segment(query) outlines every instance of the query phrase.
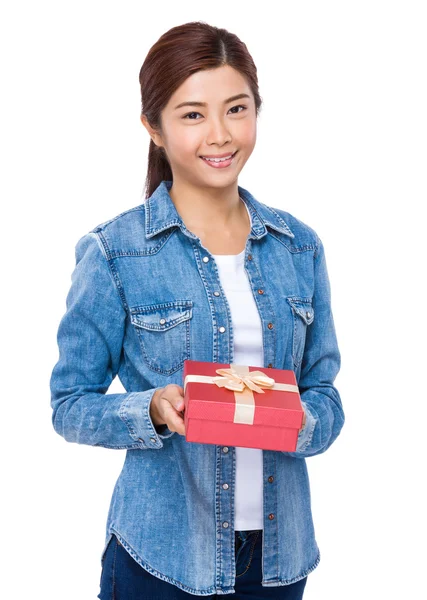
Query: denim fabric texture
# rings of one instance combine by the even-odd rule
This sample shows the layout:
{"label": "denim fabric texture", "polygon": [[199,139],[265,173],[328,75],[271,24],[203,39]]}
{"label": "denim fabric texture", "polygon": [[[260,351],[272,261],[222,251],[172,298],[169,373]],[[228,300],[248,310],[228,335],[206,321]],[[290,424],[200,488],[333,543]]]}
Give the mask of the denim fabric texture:
{"label": "denim fabric texture", "polygon": [[[153,393],[171,382],[183,386],[183,366],[186,359],[232,364],[233,360],[233,330],[229,306],[220,282],[214,257],[185,225],[168,194],[173,182],[164,180],[142,205],[136,206],[99,225],[81,237],[76,244],[76,263],[57,336],[59,356],[50,379],[53,428],[69,442],[127,451],[125,460],[112,493],[101,560],[114,533],[128,553],[149,573],[193,595],[233,594],[236,578],[234,511],[235,447],[185,442],[185,437],[163,426],[155,427],[149,415]],[[300,431],[296,452],[263,451],[263,486],[262,587],[290,585],[306,577],[319,563],[320,555],[313,524],[306,458],[325,452],[339,435],[345,420],[340,394],[333,384],[341,363],[334,324],[324,247],[315,230],[289,213],[261,202],[239,185],[238,190],[251,215],[251,229],[245,247],[245,268],[262,321],[264,368],[294,369],[306,415],[306,426]],[[106,393],[116,374],[127,392]]]}
{"label": "denim fabric texture", "polygon": [[[101,600],[181,600],[194,598],[194,596],[173,585],[154,576],[141,567],[126,551],[114,535],[110,540],[107,550],[104,556],[100,582],[100,591],[97,597]],[[264,587],[260,584],[262,577],[262,530],[253,530],[249,531],[235,531],[236,582],[234,600],[242,600],[249,598],[253,600],[302,600],[308,576],[292,584],[275,587]],[[218,598],[216,593],[208,598]]]}

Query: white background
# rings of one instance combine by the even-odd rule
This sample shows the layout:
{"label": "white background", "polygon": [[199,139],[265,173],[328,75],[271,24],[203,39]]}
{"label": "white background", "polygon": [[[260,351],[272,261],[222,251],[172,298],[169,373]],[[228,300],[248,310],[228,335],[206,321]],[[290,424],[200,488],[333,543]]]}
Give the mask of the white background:
{"label": "white background", "polygon": [[[48,377],[58,357],[56,334],[70,284],[76,240],[96,225],[142,202],[149,137],[140,122],[139,69],[150,47],[168,28],[193,20],[203,20],[237,34],[245,42],[257,65],[263,106],[259,122],[257,146],[238,180],[262,202],[288,211],[314,228],[324,242],[331,283],[333,308],[343,365],[336,381],[346,411],[346,423],[339,438],[325,454],[308,459],[316,533],[322,556],[319,566],[310,574],[304,597],[308,600],[425,598],[425,484],[426,268],[425,253],[426,153],[426,18],[424,2],[396,1],[244,3],[42,1],[9,3],[0,13],[1,97],[1,198],[3,394],[2,590],[5,598],[25,598],[40,593],[46,599],[95,600],[98,590],[105,524],[112,490],[126,452],[67,443],[52,430]],[[116,379],[109,391],[123,390]]]}

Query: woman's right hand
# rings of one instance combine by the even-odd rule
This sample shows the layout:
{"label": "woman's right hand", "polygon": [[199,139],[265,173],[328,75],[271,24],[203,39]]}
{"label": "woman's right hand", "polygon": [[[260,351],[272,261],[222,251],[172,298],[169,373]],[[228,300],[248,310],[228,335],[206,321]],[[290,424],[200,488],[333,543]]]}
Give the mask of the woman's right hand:
{"label": "woman's right hand", "polygon": [[184,401],[184,391],[182,387],[177,384],[169,384],[154,393],[150,406],[150,416],[154,425],[158,426],[166,424],[170,431],[174,431],[185,436],[185,428],[183,416],[183,411],[185,406]]}

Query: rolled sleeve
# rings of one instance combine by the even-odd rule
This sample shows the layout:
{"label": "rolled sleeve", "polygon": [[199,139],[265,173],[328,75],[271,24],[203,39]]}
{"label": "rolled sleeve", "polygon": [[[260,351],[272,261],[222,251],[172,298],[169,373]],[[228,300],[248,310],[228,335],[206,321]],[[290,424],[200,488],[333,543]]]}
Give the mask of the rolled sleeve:
{"label": "rolled sleeve", "polygon": [[150,417],[150,404],[157,387],[142,391],[110,394],[106,393],[120,366],[125,328],[126,312],[99,235],[93,231],[80,238],[76,246],[76,265],[72,275],[72,283],[66,299],[66,311],[59,324],[57,338],[59,358],[53,369],[50,380],[52,421],[55,431],[69,442],[121,449],[162,449],[164,439],[173,435],[160,435],[156,430]]}
{"label": "rolled sleeve", "polygon": [[[128,428],[130,437],[136,442],[142,444],[142,447],[153,448],[159,448],[163,446],[162,440],[172,436],[174,432],[170,431],[166,425],[159,426],[155,426],[152,421],[150,414],[150,409],[151,401],[156,390],[161,388],[153,388],[147,391],[126,394],[119,411],[120,416],[123,420]],[[161,429],[165,427],[167,432]]]}
{"label": "rolled sleeve", "polygon": [[331,307],[331,294],[323,244],[317,236],[317,247],[314,257],[314,286],[313,301],[314,319],[311,325],[307,327],[306,341],[301,366],[301,372],[298,384],[302,403],[306,411],[306,425],[299,433],[296,451],[285,453],[291,456],[301,458],[320,454],[327,450],[338,436],[343,426],[345,419],[342,403],[339,392],[333,384],[341,364],[341,356],[338,346],[334,322]]}

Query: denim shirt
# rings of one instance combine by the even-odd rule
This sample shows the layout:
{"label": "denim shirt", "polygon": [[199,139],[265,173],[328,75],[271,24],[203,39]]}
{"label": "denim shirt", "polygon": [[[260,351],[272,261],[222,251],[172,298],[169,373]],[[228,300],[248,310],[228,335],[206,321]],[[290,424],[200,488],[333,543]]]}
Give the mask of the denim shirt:
{"label": "denim shirt", "polygon": [[[183,364],[186,359],[232,364],[233,360],[233,331],[229,305],[222,289],[214,257],[197,236],[187,229],[168,193],[173,182],[164,180],[146,201],[97,226],[80,238],[76,245],[76,264],[57,336],[59,358],[52,372],[50,383],[53,427],[66,441],[113,449],[126,449],[126,457],[112,494],[101,561],[113,533],[134,559],[150,573],[193,595],[232,594],[235,590],[234,505],[235,447],[186,442],[185,437],[162,426],[155,427],[150,417],[150,403],[155,391],[171,383],[183,386]],[[320,556],[313,525],[306,458],[325,452],[338,436],[344,423],[343,405],[334,383],[341,361],[331,309],[330,288],[323,244],[313,229],[289,213],[262,203],[241,186],[237,188],[251,215],[251,230],[246,242],[244,265],[261,319],[265,368],[292,369],[296,375],[307,423],[299,434],[296,452],[263,451],[263,533],[262,586],[269,587],[291,584],[303,578],[319,564]],[[116,374],[124,386],[126,393],[106,393]]]}

